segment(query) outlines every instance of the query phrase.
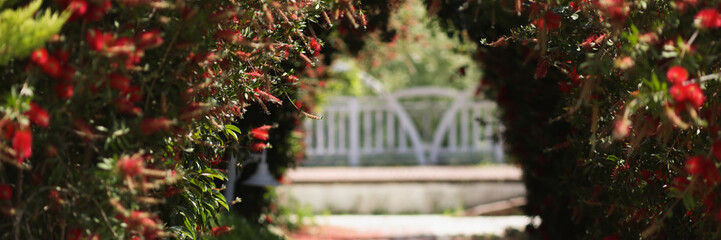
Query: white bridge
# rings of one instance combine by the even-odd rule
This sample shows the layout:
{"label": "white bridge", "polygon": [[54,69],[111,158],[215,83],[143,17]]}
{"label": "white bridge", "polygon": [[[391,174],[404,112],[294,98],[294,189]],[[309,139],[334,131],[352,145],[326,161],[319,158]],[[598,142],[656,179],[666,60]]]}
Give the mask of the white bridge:
{"label": "white bridge", "polygon": [[496,162],[503,162],[503,151],[498,138],[501,127],[498,123],[495,103],[491,101],[474,99],[472,92],[438,87],[417,87],[391,93],[383,92],[375,96],[351,97],[333,97],[327,100],[327,105],[322,106],[322,120],[313,120],[309,119],[304,122],[306,151],[309,165],[328,165],[317,159],[335,159],[336,163],[341,158],[341,165],[357,166],[362,165],[375,165],[382,161],[385,166],[399,159],[412,159],[417,165],[431,165],[449,163],[449,159],[458,158],[458,156],[472,156],[476,159],[480,157]]}

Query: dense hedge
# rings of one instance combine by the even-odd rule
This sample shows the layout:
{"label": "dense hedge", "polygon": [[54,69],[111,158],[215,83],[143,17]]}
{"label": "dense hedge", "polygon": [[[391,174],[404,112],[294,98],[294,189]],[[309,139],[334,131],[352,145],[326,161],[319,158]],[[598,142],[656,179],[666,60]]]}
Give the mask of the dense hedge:
{"label": "dense hedge", "polygon": [[529,227],[528,232],[540,239],[611,239],[665,238],[672,239],[715,239],[721,236],[718,162],[721,158],[721,143],[719,139],[719,69],[721,18],[718,11],[719,1],[592,0],[588,1],[450,1],[428,0],[429,11],[436,13],[453,31],[468,36],[479,44],[480,49],[476,56],[486,75],[481,84],[486,94],[496,98],[503,111],[507,149],[523,169],[528,193],[527,214],[542,217],[542,224],[537,228]]}
{"label": "dense hedge", "polygon": [[[259,151],[276,141],[281,154],[287,155],[291,144],[283,143],[292,126],[274,124],[289,117],[264,115],[282,104],[294,125],[301,114],[312,117],[296,96],[316,84],[308,70],[318,63],[323,42],[307,24],[325,28],[342,19],[360,24],[365,21],[365,14],[355,7],[356,1],[131,1],[87,0],[35,1],[0,1],[0,105],[0,238],[28,239],[32,238],[67,239],[93,238],[110,239],[137,237],[147,239],[162,237],[195,238],[211,237],[223,228],[215,228],[217,215],[229,208],[221,192],[225,175],[218,163],[228,151]],[[254,114],[252,124],[244,124],[242,118],[251,105],[259,114]],[[293,165],[292,157],[273,163],[282,169]]]}

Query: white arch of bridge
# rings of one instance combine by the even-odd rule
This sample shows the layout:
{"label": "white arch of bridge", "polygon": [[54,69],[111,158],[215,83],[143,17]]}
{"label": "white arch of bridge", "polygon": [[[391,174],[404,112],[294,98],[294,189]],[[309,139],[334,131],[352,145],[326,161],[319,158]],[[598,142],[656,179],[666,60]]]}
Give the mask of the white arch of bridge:
{"label": "white arch of bridge", "polygon": [[[308,120],[304,123],[306,130],[306,151],[309,157],[330,156],[347,156],[349,166],[360,166],[361,156],[368,154],[397,153],[413,153],[419,165],[437,164],[440,157],[445,153],[468,152],[491,152],[497,162],[502,161],[503,157],[500,141],[495,142],[491,140],[496,121],[496,104],[488,100],[478,101],[474,99],[471,91],[459,91],[451,88],[435,87],[416,87],[391,93],[383,92],[375,96],[359,97],[334,97],[329,99],[329,105],[323,107],[324,120]],[[435,98],[439,97],[453,100],[443,114],[433,133],[431,141],[423,141],[418,128],[401,101],[412,102],[416,99]],[[485,126],[473,122],[479,118],[484,122],[493,123]],[[394,126],[398,121],[399,127]]]}

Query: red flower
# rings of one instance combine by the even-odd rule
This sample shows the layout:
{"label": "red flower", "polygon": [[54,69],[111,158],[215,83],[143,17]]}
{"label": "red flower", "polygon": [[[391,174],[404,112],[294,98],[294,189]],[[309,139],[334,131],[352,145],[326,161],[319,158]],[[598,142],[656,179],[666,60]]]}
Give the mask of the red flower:
{"label": "red flower", "polygon": [[568,82],[560,82],[558,87],[561,92],[565,93],[569,93],[573,88],[573,84]]}
{"label": "red flower", "polygon": [[550,11],[547,11],[543,16],[542,18],[536,19],[533,23],[538,29],[543,30],[554,30],[559,28],[561,23],[561,16],[557,14]]}
{"label": "red flower", "polygon": [[49,115],[47,111],[38,105],[34,103],[30,102],[30,110],[24,113],[24,115],[28,116],[29,120],[33,123],[39,126],[44,127],[48,127],[49,125]]}
{"label": "red flower", "polygon": [[263,125],[265,126],[258,127],[251,130],[252,137],[257,140],[265,141],[269,139],[269,137],[268,130],[272,127],[269,125]]}
{"label": "red flower", "polygon": [[321,48],[320,44],[319,44],[315,38],[312,38],[310,42],[310,45],[313,51],[314,56],[318,56],[320,54]]}
{"label": "red flower", "polygon": [[95,29],[89,29],[86,35],[86,39],[90,48],[96,51],[100,51],[110,47],[114,44],[115,38],[112,33],[104,33],[99,30]]}
{"label": "red flower", "polygon": [[74,94],[74,86],[71,84],[65,82],[61,82],[56,85],[55,90],[57,96],[61,99],[67,99],[71,98]]}
{"label": "red flower", "polygon": [[14,134],[15,126],[16,125],[12,123],[8,123],[6,124],[0,128],[4,133],[4,137],[7,139],[11,139]]}
{"label": "red flower", "polygon": [[711,150],[713,155],[715,156],[717,160],[721,160],[721,141],[717,141],[719,140],[715,141],[713,145]]}
{"label": "red flower", "polygon": [[680,66],[674,66],[669,69],[666,74],[669,83],[676,84],[681,84],[687,80],[688,78],[688,73],[686,69],[684,67]]}
{"label": "red flower", "polygon": [[581,85],[580,76],[577,72],[577,68],[575,65],[570,73],[569,71],[569,77],[571,80],[573,84],[577,85]]}
{"label": "red flower", "polygon": [[247,75],[251,77],[252,78],[254,78],[261,77],[263,73],[260,71],[254,71],[250,72],[246,72],[245,75]]}
{"label": "red flower", "polygon": [[236,55],[242,60],[244,61],[251,56],[251,53],[247,53],[242,51],[236,51],[235,54]]}
{"label": "red flower", "polygon": [[111,9],[112,5],[111,1],[107,0],[106,0],[104,1],[103,1],[99,4],[95,4],[91,3],[88,7],[87,11],[85,16],[87,20],[92,21],[97,21],[102,20],[107,12]]}
{"label": "red flower", "polygon": [[567,5],[572,9],[572,11],[576,12],[576,11],[580,10],[580,5],[579,7],[578,3],[575,2],[571,2]]}
{"label": "red flower", "polygon": [[117,165],[123,175],[128,176],[135,176],[140,174],[143,168],[143,159],[141,158],[137,155],[132,155],[134,156],[125,156],[118,160]]}
{"label": "red flower", "polygon": [[705,9],[698,12],[694,19],[694,23],[696,27],[706,29],[717,28],[721,27],[721,16],[716,9]]}
{"label": "red flower", "polygon": [[263,149],[267,148],[267,144],[262,142],[255,142],[257,143],[253,143],[250,148],[252,152],[261,152]]}
{"label": "red flower", "polygon": [[171,121],[163,117],[158,117],[160,118],[147,118],[143,120],[140,124],[141,132],[146,135],[150,135],[156,132],[161,131],[166,131],[170,129]]}
{"label": "red flower", "polygon": [[675,177],[672,183],[673,187],[681,191],[684,191],[690,183],[690,182],[687,178],[683,177]]}
{"label": "red flower", "polygon": [[545,77],[547,73],[550,63],[546,60],[542,60],[538,65],[537,67],[534,75],[534,79],[540,79]]}
{"label": "red flower", "polygon": [[62,73],[61,66],[59,62],[54,58],[52,57],[48,57],[45,64],[40,66],[42,69],[44,73],[45,73],[53,78],[57,78],[61,77]]}
{"label": "red flower", "polygon": [[8,185],[4,184],[0,184],[0,201],[12,200],[11,199],[13,195],[13,191],[12,188]]}
{"label": "red flower", "polygon": [[687,172],[688,173],[692,175],[698,175],[702,174],[707,166],[707,159],[706,159],[702,156],[693,156],[695,157],[688,158],[685,163],[685,168]]}
{"label": "red flower", "polygon": [[688,158],[685,163],[685,169],[690,175],[701,176],[705,179],[708,184],[712,184],[717,182],[721,179],[714,163],[709,159],[702,156],[693,156],[695,157]]}
{"label": "red flower", "polygon": [[49,57],[47,50],[44,48],[40,48],[35,50],[31,53],[31,61],[36,64],[40,66],[42,66],[46,65]]}
{"label": "red flower", "polygon": [[687,103],[688,103],[695,108],[700,108],[705,102],[706,98],[703,92],[700,87],[696,82],[692,84],[684,85],[677,84],[673,86],[669,89],[669,93],[677,104],[677,107],[683,107]]}
{"label": "red flower", "polygon": [[135,106],[133,102],[123,97],[119,97],[121,98],[117,98],[114,102],[116,108],[122,113],[133,115],[139,115],[143,112],[140,108]]}
{"label": "red flower", "polygon": [[17,155],[18,163],[22,164],[24,160],[32,156],[32,135],[31,131],[27,130],[17,130],[13,138],[12,145]]}
{"label": "red flower", "polygon": [[658,42],[658,36],[656,33],[652,32],[647,32],[649,33],[642,34],[639,36],[638,41],[642,43],[655,44]]}
{"label": "red flower", "polygon": [[129,54],[133,54],[134,52],[134,44],[133,40],[127,37],[120,37],[114,39],[110,41],[112,44],[110,44],[110,52],[115,53]]}
{"label": "red flower", "polygon": [[623,0],[600,0],[596,2],[596,3],[599,8],[604,11],[606,15],[613,21],[618,22],[624,22],[629,12],[629,8]]}
{"label": "red flower", "polygon": [[232,228],[231,228],[228,226],[215,226],[217,227],[213,227],[211,231],[212,235],[217,236],[231,232]]}
{"label": "red flower", "polygon": [[128,228],[132,229],[136,229],[144,227],[154,228],[156,227],[156,223],[150,218],[150,214],[146,212],[135,210],[137,211],[132,211],[129,217],[125,218],[124,217],[124,221],[128,226]]}
{"label": "red flower", "polygon": [[54,189],[51,189],[48,195],[48,198],[55,203],[62,203],[62,199],[59,192]]}
{"label": "red flower", "polygon": [[146,49],[149,48],[154,48],[159,46],[163,44],[163,39],[159,30],[155,29],[156,30],[152,30],[142,33],[135,37],[136,45],[140,48]]}
{"label": "red flower", "polygon": [[126,91],[130,86],[130,79],[122,75],[118,74],[111,74],[107,77],[110,79],[110,85],[111,87],[120,91]]}
{"label": "red flower", "polygon": [[220,157],[216,157],[214,158],[209,160],[209,164],[212,166],[215,166],[221,163],[222,162],[222,158]]}
{"label": "red flower", "polygon": [[687,98],[687,94],[685,86],[681,85],[673,85],[669,90],[670,95],[671,95],[675,102],[680,103],[684,102]]}
{"label": "red flower", "polygon": [[697,83],[693,83],[685,86],[686,88],[687,100],[690,102],[693,107],[697,108],[701,107],[704,103],[706,99],[706,98],[703,92],[700,88],[700,87]]}
{"label": "red flower", "polygon": [[280,104],[282,104],[282,101],[278,98],[269,93],[268,93],[257,88],[256,87],[253,91],[260,96],[261,99],[275,103]]}
{"label": "red flower", "polygon": [[84,0],[73,0],[69,3],[68,7],[72,12],[72,14],[70,18],[69,17],[69,21],[73,21],[80,18],[86,14],[87,10],[87,2]]}
{"label": "red flower", "polygon": [[83,236],[82,229],[76,228],[68,230],[68,231],[66,235],[66,240],[77,240],[82,239]]}
{"label": "red flower", "polygon": [[136,102],[142,100],[143,96],[140,92],[141,89],[139,87],[135,86],[129,86],[126,90],[121,93],[121,96],[127,97],[129,101]]}
{"label": "red flower", "polygon": [[616,120],[614,123],[614,127],[613,134],[614,138],[619,139],[621,139],[625,137],[630,133],[631,123],[628,119],[622,118],[623,119]]}
{"label": "red flower", "polygon": [[631,68],[635,65],[635,63],[634,59],[628,56],[626,56],[615,60],[616,65],[621,69],[625,70]]}

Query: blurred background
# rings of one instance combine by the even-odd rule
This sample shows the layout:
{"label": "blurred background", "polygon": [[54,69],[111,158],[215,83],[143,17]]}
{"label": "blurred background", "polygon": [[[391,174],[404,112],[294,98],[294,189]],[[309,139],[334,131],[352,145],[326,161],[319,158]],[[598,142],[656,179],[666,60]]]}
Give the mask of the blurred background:
{"label": "blurred background", "polygon": [[[483,74],[470,57],[476,50],[476,44],[445,34],[436,19],[429,17],[422,2],[410,0],[401,4],[388,17],[385,31],[368,31],[363,46],[358,49],[341,45],[348,41],[327,41],[335,49],[339,49],[313,94],[315,103],[312,112],[323,119],[305,118],[295,136],[302,158],[295,169],[289,169],[278,183],[267,174],[274,171],[272,158],[278,157],[276,144],[264,153],[245,158],[268,158],[271,170],[263,170],[269,165],[250,163],[244,167],[237,193],[243,193],[240,212],[246,214],[263,205],[251,205],[260,194],[271,207],[256,217],[267,223],[272,216],[276,216],[291,239],[485,239],[494,237],[522,238],[518,231],[534,220],[524,216],[519,208],[525,201],[520,169],[509,165],[503,153],[503,141],[500,136],[503,126],[499,124],[496,103],[486,99],[477,88]],[[341,25],[338,31],[330,34],[330,40],[336,34],[344,34],[345,28]]]}

